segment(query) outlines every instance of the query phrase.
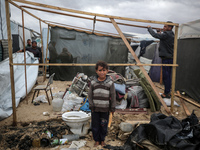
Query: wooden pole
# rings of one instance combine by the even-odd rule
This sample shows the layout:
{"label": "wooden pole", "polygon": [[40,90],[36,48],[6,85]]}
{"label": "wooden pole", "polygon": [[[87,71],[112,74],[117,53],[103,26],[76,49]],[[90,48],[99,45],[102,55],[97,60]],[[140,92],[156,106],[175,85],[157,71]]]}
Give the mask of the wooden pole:
{"label": "wooden pole", "polygon": [[[28,94],[27,89],[27,77],[26,64],[26,52],[25,41],[25,37],[24,24],[24,13],[22,9],[22,21],[23,35],[23,40],[24,54],[24,62],[25,76],[25,84],[26,96],[26,98]],[[28,103],[28,99],[26,99],[27,105]]]}
{"label": "wooden pole", "polygon": [[[47,65],[47,60],[48,50],[49,36],[49,24],[48,27],[47,40],[46,51],[46,55],[45,62]],[[45,73],[44,78],[45,76],[44,80],[45,82],[46,78],[47,66],[45,66]]]}
{"label": "wooden pole", "polygon": [[179,25],[175,23],[171,23],[156,21],[149,20],[137,19],[125,17],[123,17],[108,15],[100,14],[88,12],[76,10],[65,8],[54,6],[38,3],[24,0],[12,0],[14,1],[26,4],[28,4],[41,7],[54,9],[57,10],[65,11],[75,13],[87,15],[94,16],[102,17],[106,18],[110,18],[124,20],[133,21],[140,22],[151,23],[160,24],[164,24],[177,26]]}
{"label": "wooden pole", "polygon": [[13,125],[16,126],[17,124],[16,108],[15,97],[15,91],[14,76],[14,71],[13,67],[12,63],[13,65],[12,49],[12,42],[11,35],[10,20],[10,16],[9,5],[8,0],[5,0],[6,16],[7,29],[8,41],[9,58],[10,70],[10,74],[11,88],[12,100],[13,116]]}
{"label": "wooden pole", "polygon": [[[200,108],[200,104],[189,99],[177,94],[173,94],[176,96],[183,99],[184,100],[190,103],[195,106]],[[164,90],[164,88],[158,85],[156,85],[157,87],[163,90]]]}
{"label": "wooden pole", "polygon": [[[155,91],[156,96],[157,96],[165,109],[168,114],[172,114],[171,113],[167,106],[160,95],[157,91],[157,90],[154,84],[151,80],[144,68],[143,66],[140,66],[140,68],[146,78],[154,91]],[[114,26],[120,35],[125,44],[131,53],[138,64],[141,64],[137,56],[134,52],[132,48],[128,42],[118,26],[113,18],[110,18],[110,19],[112,22]]]}
{"label": "wooden pole", "polygon": [[[175,82],[176,78],[175,80],[176,76],[176,68],[174,65],[172,68],[172,83],[171,98],[171,111],[173,114],[174,100],[174,96],[175,86]],[[174,43],[174,49],[173,60],[173,64],[176,64],[177,56],[177,46],[178,32],[178,26],[175,26],[175,30]]]}
{"label": "wooden pole", "polygon": [[[50,10],[38,8],[36,7],[34,7],[22,5],[21,7],[31,9],[42,11],[50,13],[54,13],[55,14],[67,16],[79,18],[83,19],[94,20],[93,18],[80,16],[71,14],[64,13]],[[147,26],[135,25],[126,23],[116,22],[117,24],[122,25],[134,27],[144,28],[148,28]],[[113,23],[110,21],[100,19],[96,19],[96,21],[98,21],[108,23]],[[152,27],[152,29],[159,29],[161,28]]]}
{"label": "wooden pole", "polygon": [[[53,66],[94,66],[97,64],[83,64],[67,63],[49,63],[51,64],[47,63],[35,64],[34,64],[29,63],[25,65],[33,65],[46,66],[46,65]],[[178,65],[168,64],[107,64],[110,66],[176,66]],[[23,63],[14,63],[11,65],[24,65]]]}
{"label": "wooden pole", "polygon": [[[41,59],[43,60],[38,59],[42,62],[40,63],[44,63],[44,59],[43,58],[44,58],[43,51],[43,38],[42,33],[41,20],[39,20],[40,30],[41,37],[40,35],[41,41],[41,48],[42,57]],[[44,65],[42,68],[43,79],[43,83],[45,81],[44,72]]]}

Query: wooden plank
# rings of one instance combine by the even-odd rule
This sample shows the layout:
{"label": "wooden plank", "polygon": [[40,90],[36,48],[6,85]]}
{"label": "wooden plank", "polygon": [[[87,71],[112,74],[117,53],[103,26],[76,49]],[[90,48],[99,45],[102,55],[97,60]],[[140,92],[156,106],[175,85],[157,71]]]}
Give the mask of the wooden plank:
{"label": "wooden plank", "polygon": [[[176,78],[175,80],[176,76],[176,68],[174,65],[172,68],[172,80],[171,95],[171,111],[173,114],[174,102],[174,96],[175,86],[175,82]],[[174,47],[173,60],[173,64],[176,64],[177,56],[177,46],[178,32],[178,26],[175,26],[175,30],[174,43]]]}
{"label": "wooden plank", "polygon": [[[34,65],[47,66],[45,65],[54,66],[94,66],[97,64],[80,64],[76,63],[78,64],[70,63],[54,63],[48,64],[50,63],[37,64],[33,64],[27,63],[26,65]],[[107,64],[110,66],[161,66],[166,64]],[[14,63],[11,65],[24,65],[23,63]],[[171,65],[166,65],[169,66],[173,66]]]}
{"label": "wooden plank", "polygon": [[[24,13],[22,9],[22,21],[23,35],[23,40],[24,54],[24,61],[25,75],[25,84],[26,96],[26,98],[28,94],[27,89],[27,77],[26,64],[26,51],[25,40],[25,36],[24,23]],[[28,104],[28,99],[26,99],[26,103]]]}
{"label": "wooden plank", "polygon": [[[177,94],[173,94],[178,97],[179,97],[188,102],[194,105],[195,106],[200,108],[200,104],[189,99],[184,97]],[[161,87],[162,86],[156,85],[157,87],[163,90],[165,89]]]}
{"label": "wooden plank", "polygon": [[195,106],[200,108],[200,104],[189,99],[182,96],[180,96],[177,94],[174,95],[176,96],[183,99],[184,100],[194,105],[195,105]]}
{"label": "wooden plank", "polygon": [[[79,18],[84,19],[93,20],[95,19],[93,18],[80,16],[71,14],[64,13],[50,10],[38,8],[36,7],[34,7],[22,5],[21,7],[31,9],[37,10],[45,12],[57,14],[67,16]],[[125,23],[117,22],[117,24],[122,25],[135,27],[144,28],[149,28],[146,26],[136,25]],[[109,21],[95,18],[97,19],[94,20],[98,21],[107,23],[111,23],[113,22]],[[152,27],[152,29],[159,29],[161,28]]]}
{"label": "wooden plank", "polygon": [[113,114],[112,116],[112,112],[110,112],[109,117],[108,127],[110,128],[112,120]]}
{"label": "wooden plank", "polygon": [[[157,90],[154,84],[151,80],[144,68],[143,66],[140,66],[140,68],[146,78],[151,86],[153,90],[154,90],[156,95],[162,104],[168,114],[172,114],[171,113],[167,106],[160,95],[157,91]],[[112,22],[114,26],[120,35],[125,44],[131,53],[135,60],[136,60],[137,64],[141,64],[138,58],[134,52],[132,48],[128,42],[125,37],[116,23],[113,18],[110,18],[110,19]]]}
{"label": "wooden plank", "polygon": [[147,109],[145,108],[132,108],[130,109],[116,109],[116,111],[115,112],[123,114],[148,114],[147,111]]}
{"label": "wooden plank", "polygon": [[7,28],[8,44],[9,56],[10,72],[11,89],[12,95],[12,100],[13,116],[13,125],[16,126],[17,124],[16,108],[15,97],[15,91],[14,76],[14,71],[12,63],[13,63],[12,50],[12,44],[11,33],[10,18],[10,13],[8,0],[5,0],[6,16]]}
{"label": "wooden plank", "polygon": [[[184,111],[187,116],[190,116],[191,114],[185,104],[182,98],[180,97],[179,98],[179,99],[183,107]],[[178,96],[181,96],[179,91],[177,91],[177,94]]]}
{"label": "wooden plank", "polygon": [[124,20],[133,21],[140,22],[151,23],[160,24],[164,24],[177,26],[180,24],[174,23],[170,23],[158,21],[147,20],[139,19],[130,18],[126,17],[122,17],[109,15],[100,14],[88,12],[76,10],[65,8],[54,6],[49,5],[45,4],[38,3],[24,0],[12,0],[14,1],[26,4],[28,4],[41,7],[48,8],[52,9],[65,11],[75,13],[87,15],[96,16],[108,18],[110,18]]}

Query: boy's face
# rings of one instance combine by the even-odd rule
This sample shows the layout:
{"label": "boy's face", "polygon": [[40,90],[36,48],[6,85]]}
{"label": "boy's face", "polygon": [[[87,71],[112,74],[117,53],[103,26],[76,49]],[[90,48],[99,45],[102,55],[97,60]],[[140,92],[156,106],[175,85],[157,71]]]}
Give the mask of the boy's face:
{"label": "boy's face", "polygon": [[108,71],[107,69],[102,67],[103,66],[98,66],[98,69],[96,71],[97,74],[100,79],[105,79],[106,77],[106,73],[107,75]]}

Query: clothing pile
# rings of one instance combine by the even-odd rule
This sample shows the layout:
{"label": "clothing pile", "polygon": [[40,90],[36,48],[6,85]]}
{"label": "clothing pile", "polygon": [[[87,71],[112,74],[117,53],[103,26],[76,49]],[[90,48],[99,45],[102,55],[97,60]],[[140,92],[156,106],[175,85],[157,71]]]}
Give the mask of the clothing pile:
{"label": "clothing pile", "polygon": [[122,75],[113,71],[109,70],[108,75],[110,76],[114,83],[116,92],[116,98],[117,104],[116,108],[118,109],[135,108],[147,108],[149,107],[149,103],[146,94],[145,94],[143,89],[140,85],[139,81],[141,80],[137,78],[131,79],[126,80]]}

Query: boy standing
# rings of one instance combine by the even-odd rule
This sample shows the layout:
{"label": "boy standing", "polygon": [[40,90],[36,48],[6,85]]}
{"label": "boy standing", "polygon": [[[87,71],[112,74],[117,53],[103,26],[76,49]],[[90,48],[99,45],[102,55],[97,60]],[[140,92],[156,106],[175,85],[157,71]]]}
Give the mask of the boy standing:
{"label": "boy standing", "polygon": [[89,106],[92,112],[92,128],[93,138],[95,141],[95,145],[93,146],[98,146],[100,143],[103,147],[105,145],[104,141],[107,134],[108,121],[109,117],[109,112],[110,112],[114,113],[115,109],[116,101],[116,97],[114,84],[111,78],[107,75],[108,71],[108,66],[106,62],[102,61],[98,61],[95,68],[96,70],[97,75],[91,82],[90,88],[88,94]]}

